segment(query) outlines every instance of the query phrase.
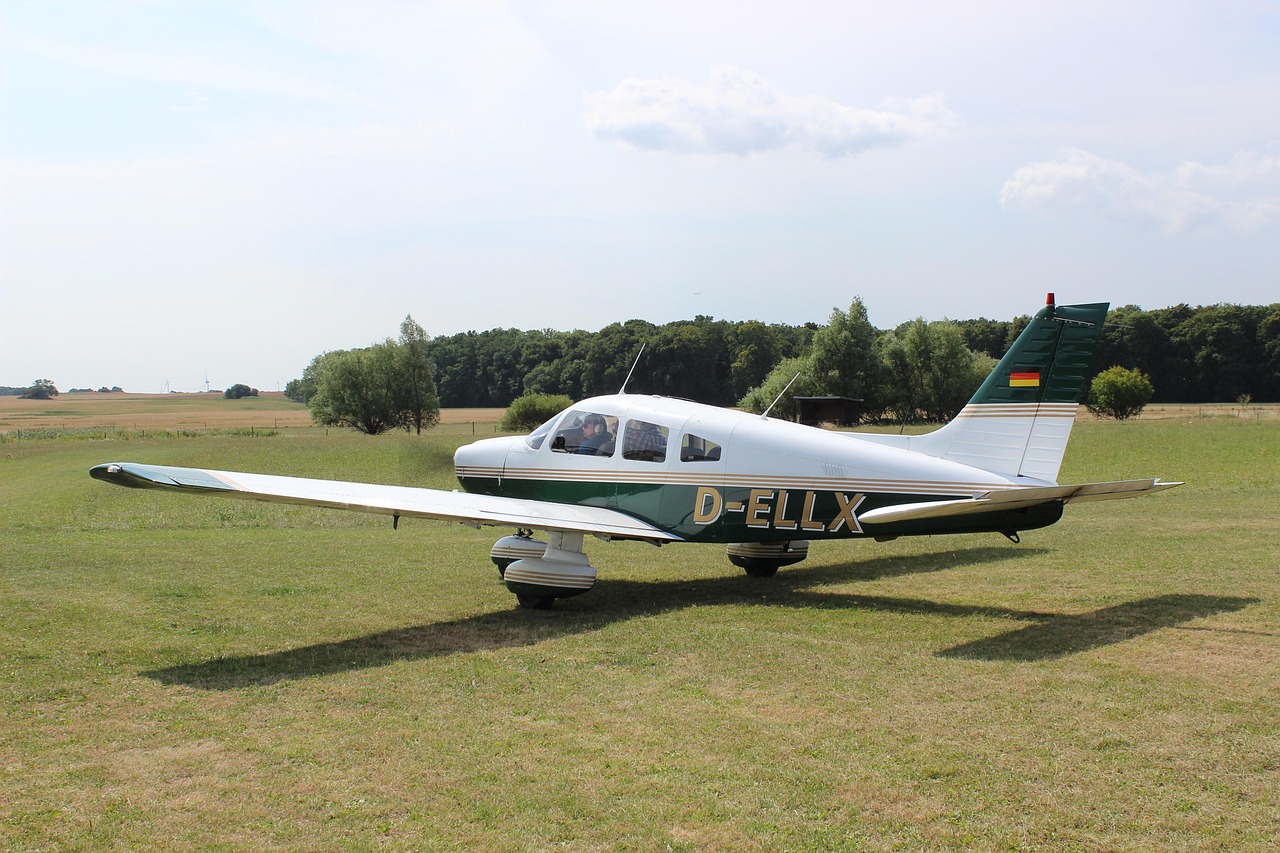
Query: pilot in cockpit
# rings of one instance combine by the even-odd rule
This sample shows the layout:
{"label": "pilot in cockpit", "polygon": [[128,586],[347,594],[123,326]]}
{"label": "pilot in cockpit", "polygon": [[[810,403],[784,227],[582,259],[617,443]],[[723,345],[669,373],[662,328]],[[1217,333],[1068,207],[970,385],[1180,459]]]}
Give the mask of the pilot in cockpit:
{"label": "pilot in cockpit", "polygon": [[616,436],[610,431],[610,418],[597,412],[586,412],[578,410],[567,413],[561,420],[561,426],[551,444],[551,452],[583,455],[612,456],[615,449]]}
{"label": "pilot in cockpit", "polygon": [[609,455],[607,447],[614,437],[608,432],[607,423],[601,415],[592,413],[585,416],[582,425],[582,441],[576,453],[586,455]]}
{"label": "pilot in cockpit", "polygon": [[590,456],[602,456],[606,454],[605,447],[609,442],[613,441],[613,435],[609,434],[609,428],[600,415],[588,415],[582,421],[582,442],[577,448],[577,452]]}

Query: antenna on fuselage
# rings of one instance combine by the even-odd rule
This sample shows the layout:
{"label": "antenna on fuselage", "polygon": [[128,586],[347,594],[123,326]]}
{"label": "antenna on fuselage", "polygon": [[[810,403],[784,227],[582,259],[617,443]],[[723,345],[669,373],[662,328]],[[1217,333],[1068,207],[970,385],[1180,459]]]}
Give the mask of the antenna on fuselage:
{"label": "antenna on fuselage", "polygon": [[797,374],[793,377],[765,411],[761,415],[761,419],[767,419],[769,413],[775,405],[779,402],[799,376],[801,372],[797,372]]}
{"label": "antenna on fuselage", "polygon": [[645,348],[645,344],[643,342],[632,366],[622,384],[619,394],[624,394],[627,385],[636,367]]}

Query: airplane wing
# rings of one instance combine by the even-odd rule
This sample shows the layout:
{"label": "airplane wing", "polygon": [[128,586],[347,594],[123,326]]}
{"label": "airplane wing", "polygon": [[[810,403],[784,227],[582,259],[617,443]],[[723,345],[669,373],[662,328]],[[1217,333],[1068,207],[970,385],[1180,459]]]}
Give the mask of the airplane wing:
{"label": "airplane wing", "polygon": [[1180,482],[1162,482],[1157,479],[1138,480],[1058,486],[1018,488],[985,492],[966,499],[901,504],[869,510],[858,516],[858,522],[866,524],[877,524],[927,518],[1019,509],[1058,500],[1064,503],[1119,499],[1139,496],[1179,486]]}
{"label": "airplane wing", "polygon": [[202,494],[216,494],[235,498],[325,507],[404,517],[416,517],[456,521],[474,526],[491,525],[577,532],[609,537],[653,541],[678,541],[680,537],[621,512],[607,508],[418,488],[129,463],[110,463],[94,466],[89,472],[94,478],[131,488],[154,488]]}

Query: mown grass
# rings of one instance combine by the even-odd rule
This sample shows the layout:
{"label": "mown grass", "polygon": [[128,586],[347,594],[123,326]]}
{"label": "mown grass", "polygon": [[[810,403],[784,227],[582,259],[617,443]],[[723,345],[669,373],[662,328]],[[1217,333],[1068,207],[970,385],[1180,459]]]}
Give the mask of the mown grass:
{"label": "mown grass", "polygon": [[1060,525],[1028,534],[1017,548],[996,536],[816,544],[810,560],[765,581],[742,577],[717,547],[595,543],[588,549],[601,574],[596,590],[543,613],[517,610],[486,556],[499,531],[416,521],[393,532],[386,518],[115,489],[87,477],[89,465],[117,459],[452,487],[451,450],[472,437],[464,431],[374,439],[313,429],[276,435],[15,442],[0,452],[0,841],[6,849],[782,849],[1272,849],[1280,827],[1280,627],[1279,421],[1192,419],[1119,424],[1084,420],[1073,435],[1063,482],[1159,475],[1189,484],[1154,498],[1071,507]]}

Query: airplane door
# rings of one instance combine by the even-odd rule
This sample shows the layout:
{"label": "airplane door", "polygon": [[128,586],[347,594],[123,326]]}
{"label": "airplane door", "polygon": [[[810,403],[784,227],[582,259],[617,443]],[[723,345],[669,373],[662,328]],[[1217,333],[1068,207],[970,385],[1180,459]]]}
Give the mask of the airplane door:
{"label": "airplane door", "polygon": [[670,527],[671,521],[664,513],[664,497],[672,487],[670,473],[674,465],[683,419],[660,411],[650,411],[636,406],[622,417],[622,429],[617,464],[615,507],[660,527]]}
{"label": "airplane door", "polygon": [[714,538],[723,509],[723,496],[725,488],[725,464],[724,454],[727,438],[719,429],[697,417],[688,420],[672,443],[673,451],[668,473],[668,487],[663,491],[662,510],[663,525],[688,539]]}
{"label": "airplane door", "polygon": [[619,418],[611,414],[575,409],[566,412],[537,451],[528,455],[527,468],[516,469],[517,459],[509,455],[505,474],[509,482],[522,477],[527,483],[522,496],[567,503],[611,507],[616,506],[618,461],[620,457],[618,441]]}

